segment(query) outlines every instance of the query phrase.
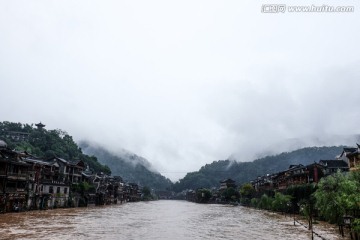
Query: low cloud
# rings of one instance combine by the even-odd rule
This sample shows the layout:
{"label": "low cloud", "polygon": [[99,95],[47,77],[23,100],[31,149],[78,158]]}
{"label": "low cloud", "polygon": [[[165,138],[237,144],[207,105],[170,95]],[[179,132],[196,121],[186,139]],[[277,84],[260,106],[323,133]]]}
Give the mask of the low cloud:
{"label": "low cloud", "polygon": [[225,2],[209,1],[171,3],[164,1],[134,3],[73,1],[47,2],[37,6],[34,1],[25,1],[20,5],[10,2],[4,2],[0,4],[0,51],[0,69],[1,89],[0,102],[2,120],[27,123],[44,122],[48,129],[62,128],[79,140],[86,139],[108,147],[113,152],[126,149],[146,158],[164,175],[176,180],[210,162],[231,157],[239,161],[250,161],[266,152],[274,153],[288,149],[285,143],[290,139],[301,139],[299,146],[315,144],[311,139],[319,137],[319,143],[334,145],[343,143],[337,136],[347,136],[358,133],[359,103],[358,85],[360,61],[359,33],[353,30],[359,28],[360,21],[358,13],[336,14],[288,14],[278,15],[261,13],[261,3],[230,1]]}

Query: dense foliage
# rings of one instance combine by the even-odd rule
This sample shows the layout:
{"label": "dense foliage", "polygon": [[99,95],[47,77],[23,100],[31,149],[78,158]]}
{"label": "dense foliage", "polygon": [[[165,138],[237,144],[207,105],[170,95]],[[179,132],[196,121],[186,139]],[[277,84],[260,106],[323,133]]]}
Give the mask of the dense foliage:
{"label": "dense foliage", "polygon": [[254,196],[255,194],[255,190],[252,185],[253,184],[247,183],[242,185],[239,192],[241,197],[240,200],[243,205],[249,205],[251,200]]}
{"label": "dense foliage", "polygon": [[292,164],[301,164],[306,165],[322,159],[333,159],[342,151],[343,147],[339,146],[340,147],[313,147],[305,148],[294,151],[273,156],[269,156],[250,162],[238,162],[227,160],[223,160],[215,161],[202,167],[199,171],[188,173],[185,177],[174,184],[174,190],[178,192],[187,189],[207,188],[218,187],[219,185],[219,181],[229,178],[235,180],[239,185],[250,181],[257,177],[270,173],[274,173],[285,170]]}
{"label": "dense foliage", "polygon": [[288,212],[292,208],[291,203],[292,196],[280,193],[281,192],[276,192],[274,196],[275,197],[271,197],[266,194],[264,194],[259,198],[255,198],[251,199],[251,204],[254,208],[255,207],[263,209],[276,211],[281,212]]}
{"label": "dense foliage", "polygon": [[149,187],[145,186],[142,189],[142,201],[147,201],[156,200],[157,198],[157,196],[156,196],[151,193],[151,189]]}
{"label": "dense foliage", "polygon": [[[102,172],[110,174],[111,170],[106,166],[103,165],[98,162],[96,157],[85,155],[74,141],[72,137],[66,132],[58,129],[54,130],[38,129],[32,125],[19,123],[5,122],[0,122],[0,139],[5,141],[9,148],[21,151],[25,151],[35,156],[43,158],[59,157],[68,160],[82,160],[95,172]],[[21,134],[26,137],[16,137]]]}
{"label": "dense foliage", "polygon": [[196,196],[197,202],[202,203],[208,203],[210,199],[212,196],[211,191],[207,189],[198,189],[196,192]]}
{"label": "dense foliage", "polygon": [[221,194],[222,199],[227,202],[234,202],[238,201],[240,197],[240,193],[234,188],[232,187],[228,187],[230,188],[225,189]]}
{"label": "dense foliage", "polygon": [[85,153],[89,154],[94,155],[98,158],[101,163],[105,164],[111,168],[113,175],[117,175],[121,176],[125,180],[131,182],[139,183],[140,185],[147,186],[155,190],[170,190],[172,186],[172,182],[168,179],[163,176],[159,173],[148,169],[151,169],[151,165],[147,160],[136,155],[127,152],[122,154],[115,154],[110,152],[104,148],[87,142],[81,142],[80,145]]}
{"label": "dense foliage", "polygon": [[319,182],[317,191],[314,194],[316,201],[315,206],[318,210],[320,215],[326,220],[333,223],[337,223],[341,221],[341,217],[349,210],[360,210],[360,176],[359,172],[352,172],[351,174],[345,175],[340,173],[324,178]]}
{"label": "dense foliage", "polygon": [[250,185],[246,184],[240,189],[241,197],[245,203],[249,197],[252,197],[249,205],[258,208],[283,212],[298,212],[306,216],[309,222],[309,228],[312,228],[312,217],[319,217],[323,220],[327,221],[331,223],[342,224],[344,215],[350,215],[355,218],[350,225],[355,232],[360,232],[360,172],[343,173],[339,172],[338,173],[322,178],[318,184],[307,184],[295,186],[286,189],[282,192],[274,192],[273,196],[264,193],[260,196],[256,196]]}

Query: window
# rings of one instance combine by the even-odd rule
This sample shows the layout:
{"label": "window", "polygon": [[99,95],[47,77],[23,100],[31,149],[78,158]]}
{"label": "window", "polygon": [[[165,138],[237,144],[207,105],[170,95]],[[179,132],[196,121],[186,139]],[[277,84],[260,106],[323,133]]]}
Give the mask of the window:
{"label": "window", "polygon": [[49,193],[53,193],[53,186],[50,186],[49,189]]}
{"label": "window", "polygon": [[67,188],[64,188],[64,194],[67,194]]}
{"label": "window", "polygon": [[57,194],[61,193],[60,192],[60,187],[57,187]]}

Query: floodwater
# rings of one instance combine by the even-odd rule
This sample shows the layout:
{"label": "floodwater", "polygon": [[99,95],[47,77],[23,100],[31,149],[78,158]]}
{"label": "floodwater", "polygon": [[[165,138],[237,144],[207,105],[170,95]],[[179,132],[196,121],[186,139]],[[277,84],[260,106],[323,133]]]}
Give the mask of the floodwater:
{"label": "floodwater", "polygon": [[[238,206],[216,205],[205,205],[182,201],[161,201],[130,203],[98,207],[61,209],[15,213],[0,214],[0,239],[103,239],[125,239],[129,240],[136,239],[173,239],[177,240],[192,239],[267,239],[287,239],[296,240],[311,239],[311,232],[299,224],[294,226],[292,217]],[[316,224],[313,229],[325,239],[343,239],[338,234],[337,229],[321,224]],[[313,239],[321,239],[316,235]]]}

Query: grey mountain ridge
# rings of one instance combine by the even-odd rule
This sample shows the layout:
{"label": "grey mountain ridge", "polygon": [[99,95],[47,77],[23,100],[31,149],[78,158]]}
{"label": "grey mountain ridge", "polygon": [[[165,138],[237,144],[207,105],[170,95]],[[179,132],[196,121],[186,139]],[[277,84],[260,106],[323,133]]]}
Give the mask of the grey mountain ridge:
{"label": "grey mountain ridge", "polygon": [[103,147],[99,145],[85,141],[80,141],[79,145],[85,154],[89,155],[93,155],[97,157],[98,161],[102,164],[107,165],[111,170],[113,176],[117,175],[122,177],[125,181],[138,183],[143,186],[147,186],[155,190],[163,190],[170,189],[172,185],[171,181],[163,176],[154,169],[151,164],[148,160],[142,157],[121,148],[116,154]]}

